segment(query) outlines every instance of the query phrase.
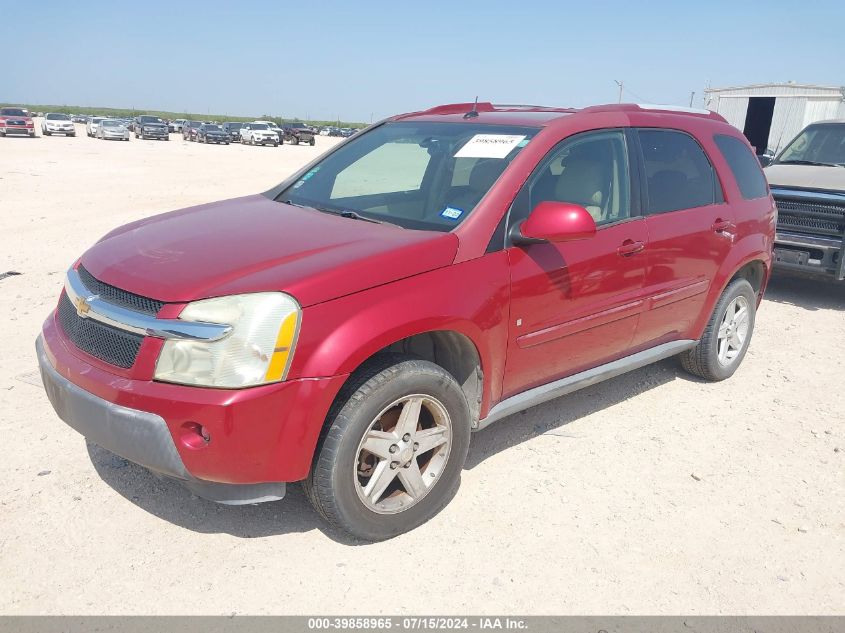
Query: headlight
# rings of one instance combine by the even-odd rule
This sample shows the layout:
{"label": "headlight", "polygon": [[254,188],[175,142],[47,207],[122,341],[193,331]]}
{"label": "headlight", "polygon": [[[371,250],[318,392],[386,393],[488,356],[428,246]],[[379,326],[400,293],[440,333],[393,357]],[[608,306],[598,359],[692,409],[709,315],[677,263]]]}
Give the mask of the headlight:
{"label": "headlight", "polygon": [[167,382],[222,388],[240,388],[285,380],[292,359],[300,324],[301,313],[298,303],[290,296],[276,291],[205,299],[188,304],[178,318],[184,320],[229,324],[234,328],[225,338],[212,342],[172,339],[165,341],[156,365],[155,379]]}

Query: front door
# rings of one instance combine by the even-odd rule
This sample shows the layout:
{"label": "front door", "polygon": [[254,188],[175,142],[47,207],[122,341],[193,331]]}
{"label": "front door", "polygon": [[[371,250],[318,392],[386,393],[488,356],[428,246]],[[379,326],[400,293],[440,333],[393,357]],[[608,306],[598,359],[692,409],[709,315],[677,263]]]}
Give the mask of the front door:
{"label": "front door", "polygon": [[540,202],[550,200],[575,203],[585,207],[596,221],[598,229],[594,237],[578,241],[511,246],[508,250],[511,275],[511,301],[508,354],[503,390],[505,397],[626,355],[633,340],[644,301],[642,296],[648,240],[645,219],[638,216],[638,192],[632,190],[626,136],[620,129],[579,134],[564,141],[544,160],[519,194],[511,211],[510,223],[516,223]]}

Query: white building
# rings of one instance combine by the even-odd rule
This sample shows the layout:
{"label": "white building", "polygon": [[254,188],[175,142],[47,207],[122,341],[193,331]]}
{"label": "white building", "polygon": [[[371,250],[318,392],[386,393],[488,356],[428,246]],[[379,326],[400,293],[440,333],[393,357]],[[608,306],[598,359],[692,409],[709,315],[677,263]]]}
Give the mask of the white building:
{"label": "white building", "polygon": [[831,119],[845,119],[845,87],[831,87],[790,83],[780,84],[764,84],[726,88],[714,88],[705,90],[705,107],[722,115],[728,122],[742,131],[759,154],[772,153],[782,148],[806,126],[817,121]]}

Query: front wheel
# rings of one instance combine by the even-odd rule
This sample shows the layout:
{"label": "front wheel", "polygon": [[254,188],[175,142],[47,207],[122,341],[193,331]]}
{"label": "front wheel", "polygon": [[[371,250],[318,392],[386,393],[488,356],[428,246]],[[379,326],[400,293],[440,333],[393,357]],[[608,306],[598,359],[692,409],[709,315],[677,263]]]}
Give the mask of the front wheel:
{"label": "front wheel", "polygon": [[458,487],[470,440],[470,415],[465,396],[455,379],[441,367],[430,362],[402,355],[387,355],[373,360],[351,377],[331,411],[309,476],[304,483],[306,494],[318,512],[330,522],[359,538],[369,541],[384,540],[416,528],[436,515],[452,498]]}
{"label": "front wheel", "polygon": [[752,286],[746,279],[740,278],[731,282],[724,291],[716,305],[697,346],[681,355],[681,363],[687,371],[708,381],[721,381],[733,375],[741,363],[748,349],[755,324],[756,314],[756,295]]}

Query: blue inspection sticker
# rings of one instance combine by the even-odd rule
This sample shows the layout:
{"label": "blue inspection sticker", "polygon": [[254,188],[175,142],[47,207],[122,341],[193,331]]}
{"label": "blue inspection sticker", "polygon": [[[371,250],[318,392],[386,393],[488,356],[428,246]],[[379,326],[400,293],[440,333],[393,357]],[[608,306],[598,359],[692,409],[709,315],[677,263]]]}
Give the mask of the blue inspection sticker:
{"label": "blue inspection sticker", "polygon": [[457,220],[463,215],[464,211],[458,208],[451,207],[447,207],[442,211],[440,212],[440,216],[451,220]]}

